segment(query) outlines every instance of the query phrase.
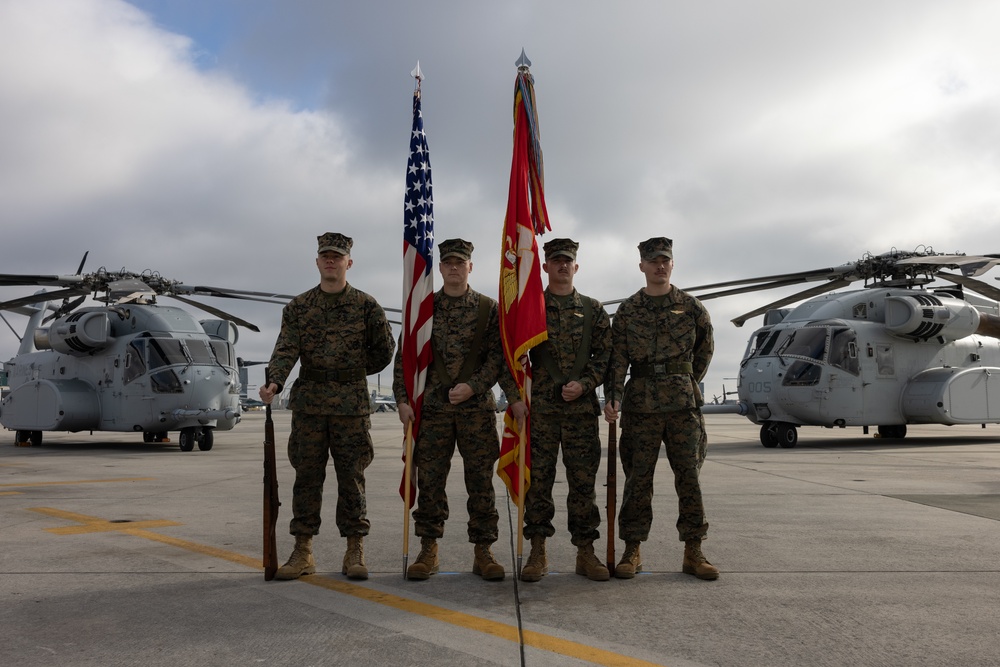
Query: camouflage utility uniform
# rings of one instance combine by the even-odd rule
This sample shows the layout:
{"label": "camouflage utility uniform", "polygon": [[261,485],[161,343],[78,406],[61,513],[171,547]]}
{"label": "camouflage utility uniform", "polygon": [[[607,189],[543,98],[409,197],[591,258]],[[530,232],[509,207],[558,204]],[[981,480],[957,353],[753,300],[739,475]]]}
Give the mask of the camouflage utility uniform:
{"label": "camouflage utility uniform", "polygon": [[[623,302],[614,315],[612,329],[613,344],[606,394],[607,400],[621,400],[622,426],[620,453],[626,478],[619,520],[620,538],[627,542],[642,542],[648,538],[652,520],[653,478],[661,440],[665,444],[679,502],[678,532],[681,541],[699,540],[706,535],[708,527],[705,517],[699,480],[699,473],[707,442],[700,407],[703,403],[697,384],[705,375],[714,351],[713,332],[709,314],[699,300],[672,285],[667,295],[651,297],[641,290]],[[623,389],[625,374],[631,365],[631,380]]]}
{"label": "camouflage utility uniform", "polygon": [[270,361],[271,381],[281,387],[297,361],[302,361],[299,375],[291,390],[289,406],[293,413],[288,449],[289,460],[296,472],[290,530],[293,535],[315,535],[319,533],[323,489],[329,455],[333,458],[338,484],[336,523],[343,537],[368,535],[370,524],[366,516],[365,470],[373,459],[373,447],[369,433],[371,407],[366,378],[384,369],[392,359],[395,343],[383,310],[373,297],[348,285],[338,294],[327,293],[317,287],[298,296],[287,304],[283,311],[281,330]]}
{"label": "camouflage utility uniform", "polygon": [[[463,296],[447,296],[442,289],[435,293],[432,338],[434,361],[430,366],[424,391],[419,436],[413,452],[417,475],[418,507],[413,513],[416,535],[425,538],[441,538],[449,512],[446,484],[456,444],[463,459],[465,484],[468,494],[468,539],[474,544],[493,544],[498,538],[498,520],[493,483],[493,467],[499,456],[499,439],[497,430],[496,401],[491,388],[499,379],[509,401],[519,400],[517,389],[505,365],[499,335],[498,304],[493,300],[469,288]],[[402,355],[397,355],[394,367],[394,395],[398,403],[409,402],[403,379]],[[458,405],[452,405],[448,399],[448,389],[461,382],[468,383],[475,395]],[[482,315],[484,325],[477,334]]]}
{"label": "camouflage utility uniform", "polygon": [[[552,493],[560,444],[568,482],[568,526],[573,544],[579,547],[589,544],[599,537],[600,514],[595,499],[595,480],[601,457],[598,417],[600,409],[595,389],[603,382],[610,354],[611,334],[609,317],[599,301],[580,294],[574,289],[572,294],[561,296],[545,291],[548,340],[531,350],[532,374],[530,433],[531,461],[531,482],[526,494],[524,536],[529,539],[536,536],[551,537],[555,531],[552,521],[555,511]],[[563,386],[573,379],[584,387],[584,394],[569,403],[561,395]]]}

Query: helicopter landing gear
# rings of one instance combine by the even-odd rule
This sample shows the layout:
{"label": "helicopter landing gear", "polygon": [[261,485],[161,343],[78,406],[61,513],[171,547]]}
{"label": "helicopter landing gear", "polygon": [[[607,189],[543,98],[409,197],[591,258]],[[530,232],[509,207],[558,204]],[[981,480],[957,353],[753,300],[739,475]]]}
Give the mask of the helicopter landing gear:
{"label": "helicopter landing gear", "polygon": [[796,425],[788,423],[778,423],[776,426],[776,433],[779,446],[783,448],[793,448],[796,446],[798,437]]}
{"label": "helicopter landing gear", "polygon": [[181,450],[187,452],[193,450],[196,443],[201,451],[208,451],[212,449],[214,442],[214,436],[211,428],[189,427],[180,430],[179,446]]}
{"label": "helicopter landing gear", "polygon": [[167,432],[147,432],[149,431],[143,433],[143,443],[154,443],[171,442]]}
{"label": "helicopter landing gear", "polygon": [[777,435],[775,431],[776,424],[768,422],[762,425],[760,431],[760,440],[763,446],[767,448],[774,448],[778,446],[778,442]]}
{"label": "helicopter landing gear", "polygon": [[760,440],[763,446],[769,448],[773,448],[777,446],[784,448],[792,448],[796,446],[798,437],[797,433],[797,429],[794,424],[782,422],[767,422],[762,425],[760,432]]}
{"label": "helicopter landing gear", "polygon": [[195,428],[185,428],[180,431],[179,444],[180,451],[188,452],[193,450],[195,441]]}
{"label": "helicopter landing gear", "polygon": [[42,431],[34,431],[20,430],[15,432],[15,446],[26,446],[39,447],[42,443]]}
{"label": "helicopter landing gear", "polygon": [[212,449],[214,442],[214,437],[212,429],[207,428],[202,430],[202,437],[198,442],[198,446],[201,451],[208,451]]}
{"label": "helicopter landing gear", "polygon": [[900,425],[878,425],[878,435],[880,438],[893,439],[901,439],[905,437],[907,432],[907,428],[905,424]]}

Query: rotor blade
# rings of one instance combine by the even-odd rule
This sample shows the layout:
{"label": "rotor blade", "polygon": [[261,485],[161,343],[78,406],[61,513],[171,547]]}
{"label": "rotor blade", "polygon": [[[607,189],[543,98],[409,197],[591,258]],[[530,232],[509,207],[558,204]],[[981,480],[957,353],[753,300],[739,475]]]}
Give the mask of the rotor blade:
{"label": "rotor blade", "polygon": [[48,275],[26,274],[0,274],[0,286],[16,286],[27,285],[50,286],[64,286],[77,285],[84,282],[84,277],[77,275]]}
{"label": "rotor blade", "polygon": [[924,265],[934,267],[959,268],[964,276],[973,277],[981,275],[1000,263],[1000,258],[992,257],[988,255],[976,255],[972,256],[960,255],[931,255],[926,257],[914,257],[898,260],[896,264],[907,264]]}
{"label": "rotor blade", "polygon": [[61,317],[70,313],[83,303],[86,299],[86,295],[77,298],[72,301],[65,299],[63,305],[58,308],[55,312],[45,317],[42,321],[43,324],[53,319]]}
{"label": "rotor blade", "polygon": [[[818,279],[799,276],[795,274],[787,274],[787,278],[783,280],[777,280],[767,283],[742,287],[737,289],[725,290],[696,296],[701,301],[751,292],[778,288]],[[681,288],[685,291],[743,284],[751,281],[731,281],[724,283],[719,283],[692,288]],[[612,305],[620,303],[627,298],[603,301],[601,305]],[[848,284],[853,281],[840,280],[837,285]],[[752,279],[753,283],[762,280],[762,278]],[[818,293],[828,291],[824,289]]]}
{"label": "rotor blade", "polygon": [[88,293],[90,289],[83,287],[76,287],[40,294],[35,294],[3,302],[0,302],[0,310],[11,309],[20,306],[46,302]]}
{"label": "rotor blade", "polygon": [[[777,286],[799,282],[815,281],[842,278],[857,269],[857,263],[849,263],[840,266],[799,272],[736,280],[683,288],[684,291],[692,292],[741,285],[748,285],[753,283],[776,282],[781,283]],[[761,286],[756,289],[768,289],[769,287]]]}
{"label": "rotor blade", "polygon": [[737,327],[741,327],[747,320],[764,313],[773,308],[779,308],[785,305],[815,296],[849,285],[853,281],[847,280],[836,280],[824,285],[814,287],[778,300],[737,317],[731,320]]}
{"label": "rotor blade", "polygon": [[[231,298],[283,304],[295,297],[292,295],[287,295],[268,292],[262,292],[230,289],[199,285],[194,286],[176,285],[175,291],[193,294],[201,296],[210,296],[224,298]],[[275,300],[280,298],[282,301]]]}
{"label": "rotor blade", "polygon": [[698,299],[703,301],[709,299],[728,296],[750,292],[773,289],[801,283],[806,281],[803,279],[787,279],[789,280],[776,281],[760,285],[754,285],[745,287],[706,294],[697,296]]}
{"label": "rotor blade", "polygon": [[938,273],[936,277],[962,286],[966,288],[1000,302],[1000,289],[973,278],[954,274]]}
{"label": "rotor blade", "polygon": [[255,332],[259,332],[259,328],[255,325],[251,323],[219,309],[207,305],[175,294],[164,295],[205,311],[223,319],[232,321],[236,324]]}
{"label": "rotor blade", "polygon": [[81,275],[84,265],[89,254],[89,250],[84,253],[84,254],[79,265],[76,275]]}

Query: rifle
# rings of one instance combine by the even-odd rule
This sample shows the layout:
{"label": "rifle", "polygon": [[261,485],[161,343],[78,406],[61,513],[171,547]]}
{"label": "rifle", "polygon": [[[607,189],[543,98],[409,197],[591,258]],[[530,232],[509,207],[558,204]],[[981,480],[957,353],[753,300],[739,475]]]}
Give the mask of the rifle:
{"label": "rifle", "polygon": [[[276,538],[276,527],[280,503],[278,493],[278,486],[276,470],[274,425],[272,419],[270,402],[265,407],[265,420],[263,498],[263,561],[265,582],[274,579],[278,566]],[[269,368],[265,368],[265,387],[270,384]]]}
{"label": "rifle", "polygon": [[[615,524],[617,489],[617,421],[611,421],[608,428],[608,454],[607,485],[607,531],[608,535],[607,550],[607,567],[610,572],[614,574],[615,562]],[[613,394],[614,380],[612,375],[611,382],[612,390],[610,400],[613,407]]]}

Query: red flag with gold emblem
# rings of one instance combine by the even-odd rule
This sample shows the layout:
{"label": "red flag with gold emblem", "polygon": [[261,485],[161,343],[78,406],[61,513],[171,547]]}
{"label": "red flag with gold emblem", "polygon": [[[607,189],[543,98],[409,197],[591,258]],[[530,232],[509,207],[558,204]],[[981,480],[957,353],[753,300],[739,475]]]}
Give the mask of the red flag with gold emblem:
{"label": "red flag with gold emblem", "polygon": [[[501,339],[507,365],[520,390],[522,399],[530,405],[531,370],[526,355],[531,348],[547,339],[546,315],[536,235],[550,229],[544,199],[544,181],[532,76],[528,70],[530,63],[522,53],[515,84],[514,111],[514,140],[507,209],[503,231],[499,294]],[[519,495],[522,475],[519,470],[521,432],[509,406],[504,418],[504,429],[497,472],[513,495]],[[524,490],[530,485],[530,444],[525,436],[525,450]]]}

